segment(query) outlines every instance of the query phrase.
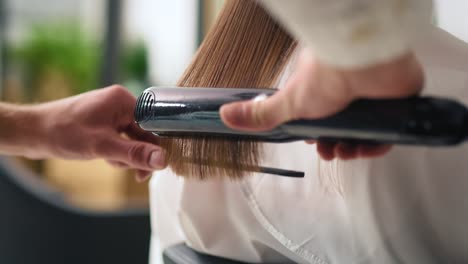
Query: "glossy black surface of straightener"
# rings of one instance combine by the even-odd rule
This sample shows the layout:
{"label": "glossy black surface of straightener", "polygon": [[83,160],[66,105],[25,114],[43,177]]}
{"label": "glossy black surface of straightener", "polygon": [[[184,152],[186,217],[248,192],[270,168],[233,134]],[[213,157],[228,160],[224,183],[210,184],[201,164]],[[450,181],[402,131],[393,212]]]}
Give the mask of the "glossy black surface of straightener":
{"label": "glossy black surface of straightener", "polygon": [[468,111],[463,105],[453,100],[431,97],[414,97],[403,99],[381,100],[357,100],[340,113],[326,118],[315,120],[299,120],[286,123],[270,131],[257,133],[242,132],[230,129],[223,124],[219,115],[219,109],[221,105],[235,101],[251,99],[262,94],[270,95],[274,93],[275,89],[190,88],[152,87],[144,91],[138,100],[135,111],[135,119],[141,128],[161,136],[175,136],[179,137],[188,136],[204,136],[230,138],[235,140],[243,139],[277,143],[308,139],[342,140],[384,143],[435,146],[457,144],[465,140],[468,130]]}

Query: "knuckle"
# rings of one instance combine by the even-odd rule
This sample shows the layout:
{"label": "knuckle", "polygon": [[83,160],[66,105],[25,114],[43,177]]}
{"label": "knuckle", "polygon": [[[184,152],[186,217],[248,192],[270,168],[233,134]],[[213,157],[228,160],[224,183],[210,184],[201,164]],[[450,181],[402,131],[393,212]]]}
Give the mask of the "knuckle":
{"label": "knuckle", "polygon": [[145,154],[145,146],[142,144],[133,144],[128,150],[127,154],[128,160],[132,162],[140,165],[145,165],[146,167]]}
{"label": "knuckle", "polygon": [[298,119],[300,116],[301,109],[301,104],[297,102],[296,95],[295,97],[293,93],[285,98],[283,105],[284,105],[285,117],[287,119],[293,119],[291,120]]}
{"label": "knuckle", "polygon": [[109,89],[117,91],[123,91],[121,90],[125,91],[125,88],[122,86],[118,84],[114,84],[110,86],[109,85]]}
{"label": "knuckle", "polygon": [[111,97],[122,98],[129,97],[127,96],[131,95],[129,91],[122,86],[115,84],[117,85],[113,85],[108,88],[109,93]]}
{"label": "knuckle", "polygon": [[262,101],[254,101],[251,108],[252,112],[252,116],[254,124],[258,126],[263,127],[267,125],[266,114],[265,109],[264,100],[260,100]]}
{"label": "knuckle", "polygon": [[107,92],[105,95],[105,101],[108,102],[117,103],[119,104],[111,104],[112,108],[110,109],[119,110],[119,112],[120,116],[124,116],[129,114],[128,113],[132,112],[132,108],[133,108],[136,101],[136,99],[127,89],[122,86],[118,85],[114,85],[107,88]]}

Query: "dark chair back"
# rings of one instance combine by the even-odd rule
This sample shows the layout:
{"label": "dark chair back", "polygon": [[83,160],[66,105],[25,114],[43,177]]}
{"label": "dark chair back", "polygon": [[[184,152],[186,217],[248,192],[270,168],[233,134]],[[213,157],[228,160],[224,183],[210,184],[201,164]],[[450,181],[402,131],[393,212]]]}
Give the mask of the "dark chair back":
{"label": "dark chair back", "polygon": [[88,211],[77,208],[67,203],[62,195],[46,186],[37,176],[11,159],[0,157],[0,263],[11,264],[78,264],[89,263],[104,264],[148,264],[150,230],[149,213],[147,208],[106,213]]}
{"label": "dark chair back", "polygon": [[168,248],[163,252],[163,256],[164,264],[250,264],[245,262],[241,262],[224,258],[214,256],[201,253],[194,250],[189,247],[184,243],[180,244],[174,245]]}

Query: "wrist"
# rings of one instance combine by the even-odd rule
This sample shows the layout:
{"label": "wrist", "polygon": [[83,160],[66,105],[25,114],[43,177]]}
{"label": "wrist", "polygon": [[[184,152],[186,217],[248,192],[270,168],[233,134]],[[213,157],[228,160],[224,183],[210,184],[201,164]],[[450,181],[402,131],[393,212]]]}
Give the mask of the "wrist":
{"label": "wrist", "polygon": [[39,106],[23,106],[7,104],[0,104],[0,115],[2,131],[0,133],[0,152],[4,154],[11,155],[24,156],[29,158],[38,159],[48,157],[49,155],[46,145],[46,133],[44,127],[44,117],[40,115]]}

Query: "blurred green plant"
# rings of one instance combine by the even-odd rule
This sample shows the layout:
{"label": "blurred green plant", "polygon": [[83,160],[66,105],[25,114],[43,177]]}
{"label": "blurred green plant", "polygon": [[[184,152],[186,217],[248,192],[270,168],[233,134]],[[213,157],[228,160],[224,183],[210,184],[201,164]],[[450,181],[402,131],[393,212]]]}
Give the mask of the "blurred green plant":
{"label": "blurred green plant", "polygon": [[58,24],[46,24],[33,26],[25,39],[17,48],[13,49],[13,57],[20,63],[21,67],[25,70],[30,84],[36,83],[40,77],[48,72],[52,71],[60,73],[70,82],[73,93],[80,93],[97,87],[99,72],[99,64],[101,51],[102,49],[98,41],[92,38],[81,29],[77,23],[62,23]]}
{"label": "blurred green plant", "polygon": [[[9,48],[11,52],[10,56],[26,72],[27,86],[34,90],[34,86],[47,72],[54,72],[63,75],[71,85],[71,92],[75,94],[85,92],[97,88],[99,84],[99,79],[101,71],[102,47],[101,43],[86,32],[75,22],[67,23],[51,23],[36,25],[31,28],[26,37],[20,44]],[[146,86],[148,69],[147,50],[142,41],[131,44],[127,44],[123,47],[120,69],[121,76],[117,81],[125,84],[127,82],[139,87],[134,89],[142,89]]]}
{"label": "blurred green plant", "polygon": [[148,52],[146,47],[143,41],[139,41],[134,43],[125,45],[124,48],[122,57],[121,74],[122,79],[120,81],[133,93],[137,96],[149,85],[148,76],[149,69],[148,56]]}
{"label": "blurred green plant", "polygon": [[141,41],[140,41],[133,44],[125,46],[123,54],[123,60],[122,69],[124,73],[125,78],[130,79],[134,79],[146,82],[147,81],[148,65],[148,57],[147,50],[145,44]]}

